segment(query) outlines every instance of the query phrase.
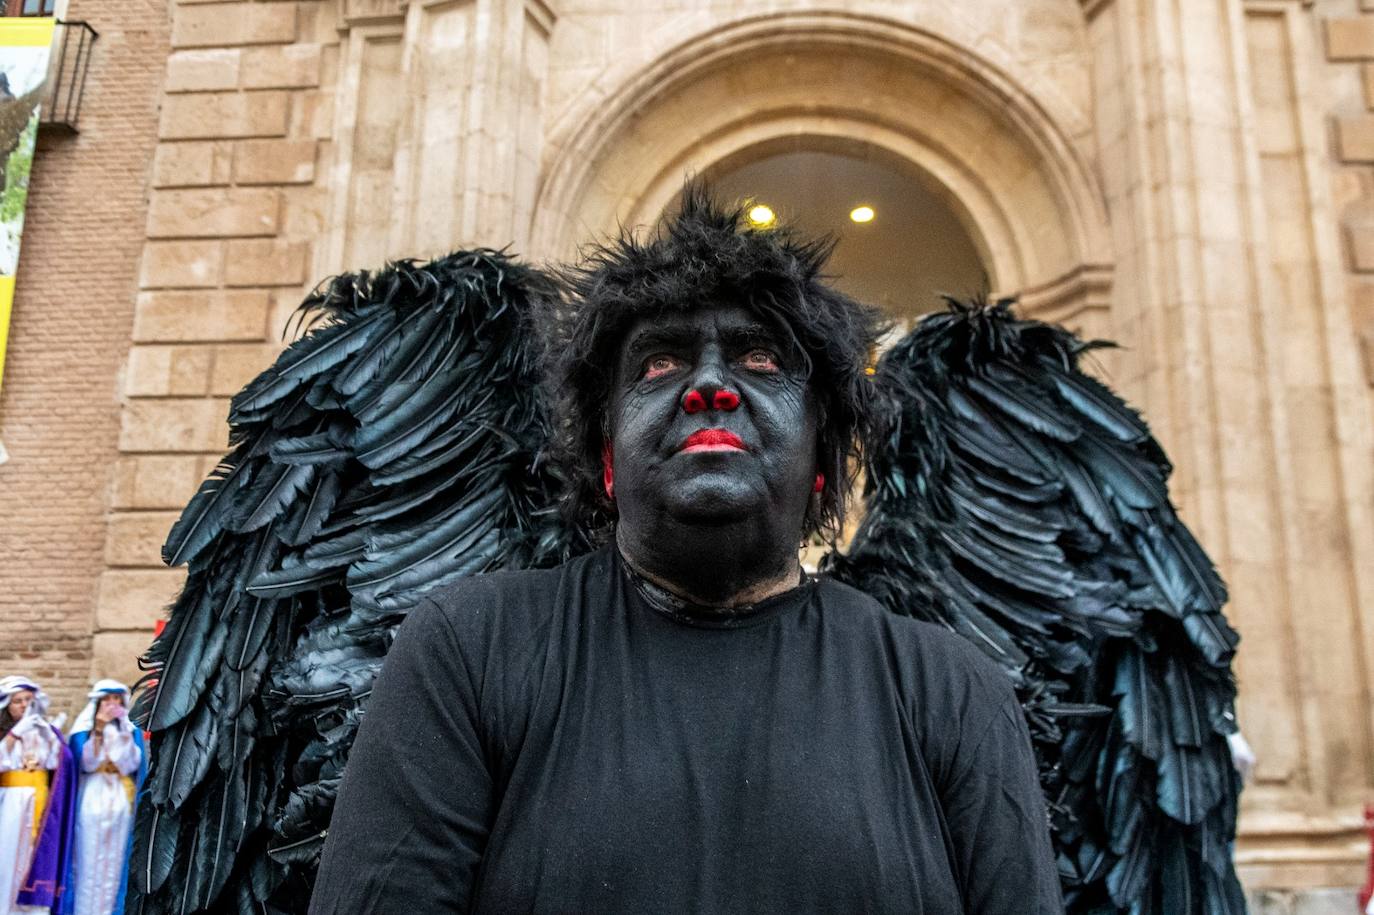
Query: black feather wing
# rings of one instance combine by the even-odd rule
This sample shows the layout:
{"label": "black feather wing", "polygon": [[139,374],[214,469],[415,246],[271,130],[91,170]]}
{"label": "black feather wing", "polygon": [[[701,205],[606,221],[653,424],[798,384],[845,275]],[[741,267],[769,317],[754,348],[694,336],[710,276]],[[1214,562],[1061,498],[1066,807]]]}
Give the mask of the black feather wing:
{"label": "black feather wing", "polygon": [[129,912],[304,911],[339,781],[372,684],[401,619],[422,593],[459,575],[552,564],[586,544],[556,522],[556,482],[541,468],[550,427],[537,396],[536,350],[530,328],[536,303],[555,289],[546,278],[496,252],[472,250],[424,264],[402,261],[376,273],[340,276],[321,287],[301,306],[312,328],[233,400],[230,416],[232,450],[188,506],[163,548],[166,562],[189,565],[188,580],[164,630],[147,654],[135,713],[153,733],[150,778],[137,817]]}
{"label": "black feather wing", "polygon": [[871,593],[893,611],[937,622],[967,637],[1004,668],[1019,690],[1041,764],[1068,911],[1228,915],[1245,911],[1231,857],[1239,782],[1227,752],[1235,692],[1230,666],[1238,638],[1223,616],[1225,586],[1169,502],[1166,483],[1171,468],[1143,420],[1107,388],[1077,368],[1088,345],[1059,328],[1014,318],[1008,301],[990,305],[950,303],[949,311],[928,318],[886,354],[877,370],[878,421],[866,448],[866,514],[846,554],[829,558],[835,575]]}

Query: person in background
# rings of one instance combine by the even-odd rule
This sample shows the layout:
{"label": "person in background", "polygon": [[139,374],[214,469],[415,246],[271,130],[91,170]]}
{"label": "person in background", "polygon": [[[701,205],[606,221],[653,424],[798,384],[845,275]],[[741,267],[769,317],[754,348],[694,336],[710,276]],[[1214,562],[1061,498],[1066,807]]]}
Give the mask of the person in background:
{"label": "person in background", "polygon": [[70,870],[60,908],[61,915],[119,915],[123,910],[135,799],[147,771],[143,735],[127,718],[129,688],[114,679],[98,680],[88,694],[89,701],[71,729],[69,748],[80,773],[73,851],[70,857]]}
{"label": "person in background", "polygon": [[48,699],[35,681],[18,675],[0,679],[0,914],[48,912],[61,895],[70,840],[75,780],[70,754],[59,730],[46,719]]}

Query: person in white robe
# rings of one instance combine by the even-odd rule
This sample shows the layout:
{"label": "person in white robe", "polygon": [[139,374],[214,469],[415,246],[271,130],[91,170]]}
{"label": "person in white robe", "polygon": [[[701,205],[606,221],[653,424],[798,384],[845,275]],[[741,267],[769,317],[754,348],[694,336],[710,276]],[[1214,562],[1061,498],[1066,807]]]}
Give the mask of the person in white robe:
{"label": "person in white robe", "polygon": [[25,677],[11,676],[0,679],[0,789],[0,914],[11,915],[50,912],[50,906],[21,905],[17,900],[26,886],[49,799],[52,775],[63,762],[65,747],[60,735],[46,720],[47,697],[35,682]]}
{"label": "person in white robe", "polygon": [[71,729],[70,748],[80,770],[72,869],[61,909],[62,915],[120,915],[123,910],[128,858],[136,795],[146,768],[142,734],[128,719],[129,688],[122,683],[107,678],[94,683],[86,705]]}

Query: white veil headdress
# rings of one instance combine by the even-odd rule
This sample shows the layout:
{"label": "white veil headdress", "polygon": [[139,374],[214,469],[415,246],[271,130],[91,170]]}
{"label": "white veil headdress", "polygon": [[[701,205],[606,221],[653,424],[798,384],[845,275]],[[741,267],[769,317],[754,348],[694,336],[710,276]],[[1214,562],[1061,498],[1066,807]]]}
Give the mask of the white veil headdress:
{"label": "white veil headdress", "polygon": [[39,714],[46,717],[49,701],[48,696],[34,680],[21,675],[11,675],[0,678],[0,709],[7,707],[10,700],[14,694],[22,690],[28,690],[34,693],[33,705]]}
{"label": "white veil headdress", "polygon": [[96,682],[87,696],[89,701],[78,715],[69,733],[75,734],[91,730],[94,725],[96,710],[100,701],[104,696],[116,694],[121,695],[125,706],[129,705],[130,691],[128,686],[116,680],[110,679],[103,679]]}

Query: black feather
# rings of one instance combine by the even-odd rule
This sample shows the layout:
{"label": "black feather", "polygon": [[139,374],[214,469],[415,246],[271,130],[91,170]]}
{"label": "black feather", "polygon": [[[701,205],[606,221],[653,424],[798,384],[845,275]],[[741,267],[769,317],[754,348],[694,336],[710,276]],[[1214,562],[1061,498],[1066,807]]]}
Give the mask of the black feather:
{"label": "black feather", "polygon": [[201,486],[170,532],[162,551],[163,560],[167,565],[176,566],[195,558],[221,531],[247,480],[243,465],[247,449],[241,448],[226,458]]}
{"label": "black feather", "polygon": [[163,633],[148,652],[135,708],[153,731],[150,777],[137,820],[129,912],[304,911],[333,801],[360,716],[398,621],[425,590],[453,577],[496,568],[552,564],[589,542],[584,534],[563,527],[555,510],[560,490],[542,456],[551,427],[539,397],[530,313],[548,281],[494,252],[461,252],[428,264],[401,262],[377,273],[341,276],[320,287],[303,305],[313,328],[232,401],[230,439],[237,446],[184,512],[165,548],[169,562],[191,561],[190,574]]}
{"label": "black feather", "polygon": [[1236,693],[1227,669],[1237,642],[1221,611],[1226,591],[1206,555],[1174,514],[1165,485],[1171,467],[1141,418],[1102,384],[1079,371],[1076,360],[1087,347],[1064,330],[1013,317],[1008,304],[952,304],[949,312],[928,317],[883,357],[874,380],[880,419],[866,443],[867,510],[847,553],[827,559],[837,576],[872,594],[896,613],[922,616],[962,634],[1002,666],[1022,699],[1051,813],[1067,912],[1226,915],[1244,910],[1230,852],[1238,790],[1222,733]]}

